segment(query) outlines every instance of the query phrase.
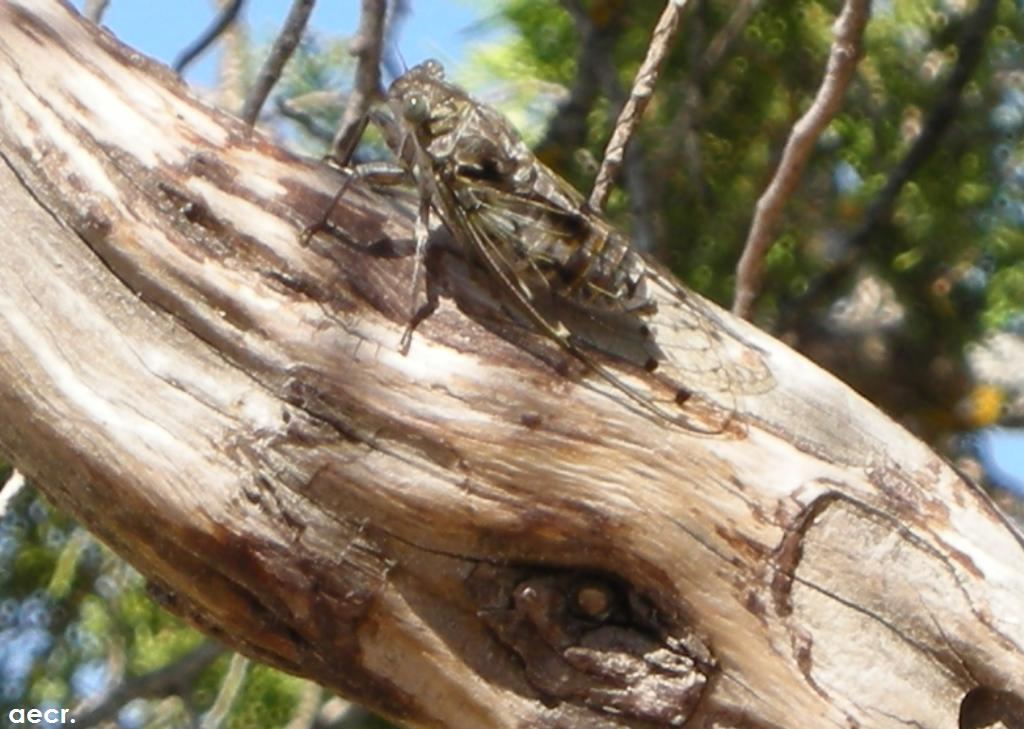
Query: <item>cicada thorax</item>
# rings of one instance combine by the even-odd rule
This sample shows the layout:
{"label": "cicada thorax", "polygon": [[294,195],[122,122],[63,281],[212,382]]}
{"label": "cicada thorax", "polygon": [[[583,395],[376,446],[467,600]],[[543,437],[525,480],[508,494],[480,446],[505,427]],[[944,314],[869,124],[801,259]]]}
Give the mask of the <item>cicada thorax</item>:
{"label": "cicada thorax", "polygon": [[434,191],[438,212],[454,233],[461,227],[454,210],[446,209],[445,201],[458,206],[458,215],[466,218],[481,236],[463,236],[470,249],[488,246],[487,254],[498,260],[532,296],[547,294],[589,310],[642,313],[652,310],[644,282],[645,264],[623,235],[590,210],[582,195],[537,159],[509,121],[496,110],[475,102],[457,87],[445,82],[440,64],[429,61],[414,68],[395,81],[389,91],[389,103],[403,130],[403,137],[414,149],[395,150],[402,157],[417,156],[411,167],[420,184]]}

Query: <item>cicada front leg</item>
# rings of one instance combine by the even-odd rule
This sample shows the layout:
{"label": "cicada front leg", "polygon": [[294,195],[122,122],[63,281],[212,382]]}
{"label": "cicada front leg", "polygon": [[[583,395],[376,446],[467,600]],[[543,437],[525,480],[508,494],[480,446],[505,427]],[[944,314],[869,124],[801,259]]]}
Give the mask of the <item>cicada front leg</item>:
{"label": "cicada front leg", "polygon": [[[354,183],[358,181],[373,187],[422,187],[407,167],[387,162],[372,162],[353,165],[349,163],[355,144],[343,152],[348,160],[330,156],[325,160],[344,175],[342,183],[326,207],[320,219],[305,228],[300,235],[300,242],[304,247],[320,232],[347,242],[349,238],[329,221],[335,209]],[[391,241],[385,255],[392,257],[414,256],[413,271],[409,285],[409,302],[408,323],[400,341],[400,349],[404,354],[408,351],[415,328],[437,308],[439,297],[428,279],[425,286],[427,299],[422,305],[417,305],[417,293],[420,281],[424,276],[427,247],[429,241],[431,200],[426,191],[420,190],[413,240]],[[388,117],[382,114],[372,114],[366,118],[381,130],[391,146],[394,142],[395,131]],[[380,253],[380,250],[366,249],[370,253]],[[401,144],[396,144],[397,149],[400,156]]]}
{"label": "cicada front leg", "polygon": [[330,224],[330,219],[338,205],[354,182],[361,181],[372,186],[380,187],[387,186],[397,186],[409,183],[409,174],[402,168],[393,164],[382,162],[371,162],[348,166],[339,166],[333,158],[327,158],[328,162],[345,176],[342,183],[325,208],[320,218],[315,222],[305,227],[299,237],[301,245],[307,246],[312,238],[319,233],[327,233],[341,237],[345,237],[340,231]]}

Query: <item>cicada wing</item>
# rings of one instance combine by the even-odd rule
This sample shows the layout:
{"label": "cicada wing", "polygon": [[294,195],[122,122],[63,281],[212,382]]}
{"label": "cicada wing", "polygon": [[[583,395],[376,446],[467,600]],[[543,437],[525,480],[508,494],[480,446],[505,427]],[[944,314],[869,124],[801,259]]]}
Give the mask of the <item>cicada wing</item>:
{"label": "cicada wing", "polygon": [[[632,406],[659,421],[706,435],[716,435],[727,429],[728,417],[709,417],[703,410],[686,412],[684,400],[673,383],[661,388],[658,396],[636,389],[600,360],[599,351],[635,365],[638,377],[645,368],[645,360],[637,361],[637,354],[649,345],[645,328],[636,325],[636,317],[630,317],[635,325],[626,330],[607,319],[570,305],[545,292],[539,296],[520,274],[520,258],[508,240],[495,232],[504,230],[496,212],[487,216],[457,204],[453,194],[441,203],[441,215],[458,242],[480,262],[504,293],[537,331],[551,340],[626,397]],[[623,343],[634,351],[632,357],[619,357]]]}
{"label": "cicada wing", "polygon": [[649,333],[650,353],[657,360],[656,375],[677,383],[700,398],[714,404],[724,412],[736,412],[742,397],[764,393],[774,388],[776,382],[761,352],[745,341],[730,328],[727,316],[698,294],[680,285],[673,275],[659,265],[648,262],[647,282],[649,291],[658,306],[659,314]]}

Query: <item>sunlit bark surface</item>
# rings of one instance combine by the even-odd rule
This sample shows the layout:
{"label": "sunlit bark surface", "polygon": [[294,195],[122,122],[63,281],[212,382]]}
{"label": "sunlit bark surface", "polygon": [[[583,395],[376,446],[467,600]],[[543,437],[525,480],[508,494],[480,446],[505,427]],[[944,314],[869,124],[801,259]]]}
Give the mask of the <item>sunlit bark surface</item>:
{"label": "sunlit bark surface", "polygon": [[417,329],[407,354],[398,345],[409,315],[411,259],[396,255],[411,232],[408,208],[353,184],[333,215],[334,233],[302,243],[299,233],[321,213],[342,178],[318,163],[294,158],[224,113],[209,110],[165,69],[138,56],[55,2],[0,0],[0,443],[15,464],[145,574],[166,607],[248,655],[314,679],[412,726],[476,729],[527,727],[789,727],[797,729],[1022,726],[1024,687],[1024,546],[991,503],[929,450],[840,383],[754,328],[676,296],[659,270],[649,276],[660,308],[649,324],[664,361],[648,374],[614,328],[594,333],[595,356],[642,393],[680,409],[679,427],[653,419],[509,313],[482,272],[440,233],[427,263],[440,308]]}

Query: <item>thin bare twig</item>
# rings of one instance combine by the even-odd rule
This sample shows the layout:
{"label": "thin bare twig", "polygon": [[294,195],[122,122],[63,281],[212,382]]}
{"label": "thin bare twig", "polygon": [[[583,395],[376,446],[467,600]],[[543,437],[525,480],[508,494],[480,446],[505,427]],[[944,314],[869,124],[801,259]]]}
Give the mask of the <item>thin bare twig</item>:
{"label": "thin bare twig", "polygon": [[99,25],[106,10],[110,0],[87,0],[83,9],[83,16],[95,24]]}
{"label": "thin bare twig", "polygon": [[306,681],[301,688],[291,717],[283,729],[314,729],[322,701],[324,689],[312,681]]}
{"label": "thin bare twig", "polygon": [[26,481],[23,475],[15,469],[4,484],[0,488],[0,519],[4,516],[9,506],[25,486]]}
{"label": "thin bare twig", "polygon": [[706,45],[701,43],[700,33],[694,33],[690,44],[691,50],[690,66],[694,71],[679,84],[678,96],[681,102],[675,119],[668,127],[677,130],[675,137],[668,141],[677,149],[685,171],[685,177],[693,191],[693,197],[702,204],[707,203],[708,189],[704,181],[702,152],[699,140],[699,129],[708,110],[703,101],[703,88],[707,79],[711,76],[724,59],[728,57],[750,19],[761,5],[762,0],[738,0],[724,26],[720,28]]}
{"label": "thin bare twig", "polygon": [[883,187],[869,206],[861,223],[846,241],[844,257],[809,286],[796,301],[787,304],[789,326],[796,312],[805,311],[824,291],[829,291],[849,273],[873,239],[878,228],[889,220],[896,200],[903,187],[938,148],[941,139],[958,115],[965,86],[972,76],[983,55],[985,37],[995,22],[998,0],[981,0],[970,17],[966,20],[956,54],[957,61],[918,135],[904,157],[891,172]]}
{"label": "thin bare twig", "polygon": [[995,19],[997,0],[981,0],[971,18],[967,21],[957,55],[957,62],[919,134],[905,156],[892,172],[885,184],[867,211],[861,225],[850,238],[849,245],[859,247],[865,243],[877,226],[888,219],[900,190],[937,148],[939,140],[955,119],[960,106],[963,91],[982,56],[985,35]]}
{"label": "thin bare twig", "polygon": [[[652,206],[647,162],[640,140],[638,140],[626,148],[621,170],[622,183],[627,195],[631,223],[630,227],[631,241],[639,251],[653,252],[656,238],[656,217],[658,212]],[[603,82],[606,96],[614,106],[618,106],[626,101],[626,92],[618,78],[610,54],[605,54],[595,59],[595,63]]]}
{"label": "thin bare twig", "polygon": [[250,126],[254,125],[270,92],[279,79],[284,68],[301,39],[311,13],[315,4],[315,0],[294,0],[284,24],[260,70],[255,83],[246,98],[240,113],[241,118]]}
{"label": "thin bare twig", "polygon": [[313,115],[304,111],[295,103],[295,99],[286,99],[279,96],[276,100],[276,109],[280,115],[293,121],[300,125],[310,136],[319,141],[326,147],[333,141],[334,130],[327,126],[319,123]]}
{"label": "thin bare twig", "polygon": [[227,673],[222,680],[217,696],[212,707],[204,714],[199,723],[199,729],[218,729],[227,717],[230,710],[237,698],[250,665],[251,660],[237,653],[232,656]]}
{"label": "thin bare twig", "polygon": [[[218,37],[219,48],[216,57],[215,85],[210,89],[210,100],[223,109],[235,111],[241,108],[250,85],[249,73],[247,69],[250,43],[246,26],[240,19],[229,25]],[[213,0],[220,6],[226,5],[226,0]]]}
{"label": "thin bare twig", "polygon": [[244,4],[244,0],[230,0],[224,7],[212,24],[204,31],[202,35],[182,52],[174,63],[173,68],[179,74],[183,73],[184,69],[211,45],[236,19]]}
{"label": "thin bare twig", "polygon": [[831,120],[838,109],[843,95],[862,54],[862,37],[870,12],[870,0],[847,0],[834,26],[835,38],[832,44],[824,78],[816,96],[810,107],[794,126],[788,139],[775,175],[758,201],[743,253],[737,267],[737,285],[732,312],[743,318],[749,318],[761,284],[764,258],[771,244],[783,207],[797,185],[813,146],[821,132]]}
{"label": "thin bare twig", "polygon": [[124,705],[135,698],[146,697],[162,697],[177,692],[184,692],[191,684],[197,675],[225,651],[223,647],[211,641],[205,641],[185,655],[160,669],[124,682],[106,697],[100,704],[77,716],[76,726],[85,729],[110,721]]}
{"label": "thin bare twig", "polygon": [[362,0],[361,18],[357,35],[353,42],[351,51],[358,59],[353,88],[332,144],[332,156],[337,160],[344,162],[350,157],[364,126],[367,113],[373,101],[381,95],[381,76],[380,69],[387,5],[386,0]]}
{"label": "thin bare twig", "polygon": [[381,53],[382,65],[390,78],[396,78],[406,70],[404,61],[397,51],[398,45],[398,38],[405,23],[411,13],[410,0],[391,0],[387,3],[388,9],[385,24],[384,36]]}
{"label": "thin bare twig", "polygon": [[637,73],[630,95],[619,117],[608,145],[589,200],[590,207],[598,212],[603,209],[615,178],[622,165],[625,149],[652,95],[661,66],[668,54],[672,41],[678,28],[680,18],[689,0],[669,0],[654,30],[647,54]]}
{"label": "thin bare twig", "polygon": [[705,78],[721,61],[727,54],[752,16],[760,7],[762,0],[740,0],[736,5],[730,17],[724,26],[719,30],[708,44],[704,54],[697,69],[696,76],[700,79]]}

